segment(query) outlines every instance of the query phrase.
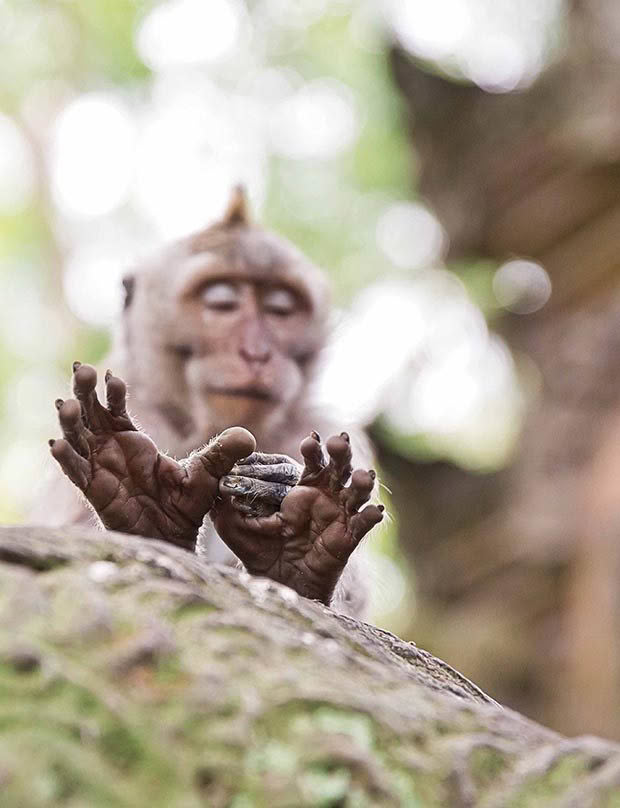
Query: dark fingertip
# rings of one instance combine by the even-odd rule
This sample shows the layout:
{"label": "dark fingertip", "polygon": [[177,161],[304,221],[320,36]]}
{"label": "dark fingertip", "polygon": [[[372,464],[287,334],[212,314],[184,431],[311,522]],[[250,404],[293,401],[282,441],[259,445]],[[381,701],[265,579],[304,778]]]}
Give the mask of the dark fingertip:
{"label": "dark fingertip", "polygon": [[348,443],[350,443],[350,437],[348,433],[343,431],[343,432],[340,433],[340,437],[341,437]]}
{"label": "dark fingertip", "polygon": [[79,402],[75,399],[69,399],[63,403],[59,409],[59,417],[62,424],[69,424],[79,418],[82,410]]}
{"label": "dark fingertip", "polygon": [[96,370],[93,366],[81,364],[80,365],[75,372],[75,379],[74,383],[77,387],[82,395],[90,392],[94,390],[97,382],[97,374]]}
{"label": "dark fingertip", "polygon": [[331,436],[326,443],[326,447],[329,454],[341,460],[350,456],[350,447],[347,441],[341,436]]}
{"label": "dark fingertip", "polygon": [[231,427],[224,431],[220,436],[220,442],[227,454],[233,456],[234,463],[238,463],[238,456],[247,456],[249,448],[251,454],[256,448],[256,440],[253,434],[248,430],[242,427],[236,427]]}
{"label": "dark fingertip", "polygon": [[74,361],[72,365],[72,369],[74,373],[80,368],[82,363],[78,361]]}
{"label": "dark fingertip", "polygon": [[303,440],[300,445],[300,451],[303,457],[307,459],[316,458],[321,451],[320,446],[320,442],[312,434]]}
{"label": "dark fingertip", "polygon": [[64,400],[60,398],[57,398],[55,401],[55,406],[57,410],[61,410],[60,409],[64,402]]}
{"label": "dark fingertip", "polygon": [[49,439],[48,441],[48,445],[51,447],[53,447],[56,441],[54,440],[56,439]]}
{"label": "dark fingertip", "polygon": [[126,393],[126,386],[122,379],[118,377],[111,376],[106,379],[106,395],[108,406],[118,413],[121,409],[124,410],[125,397]]}
{"label": "dark fingertip", "polygon": [[318,432],[317,432],[313,430],[311,433],[311,437],[316,441],[320,443],[321,442],[321,438]]}

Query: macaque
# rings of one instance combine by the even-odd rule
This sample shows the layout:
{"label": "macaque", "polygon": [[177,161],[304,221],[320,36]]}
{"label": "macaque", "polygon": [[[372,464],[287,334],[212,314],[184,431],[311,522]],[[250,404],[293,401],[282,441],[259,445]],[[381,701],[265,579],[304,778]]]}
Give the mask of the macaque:
{"label": "macaque", "polygon": [[[63,439],[50,441],[52,454],[107,528],[165,539],[220,561],[238,557],[249,571],[286,583],[303,595],[330,603],[349,557],[363,536],[382,518],[382,506],[367,505],[376,480],[373,471],[352,470],[352,440],[345,431],[327,440],[329,460],[325,460],[318,430],[331,434],[335,427],[312,404],[310,388],[318,357],[326,338],[329,310],[328,286],[322,272],[289,243],[249,222],[244,194],[236,188],[223,220],[174,244],[124,279],[125,303],[115,347],[108,362],[120,375],[106,374],[106,407],[96,398],[96,369],[75,362],[73,381],[74,399],[56,401]],[[85,503],[76,501],[61,521],[82,521],[89,516]],[[358,593],[349,593],[349,611],[359,611]],[[126,405],[127,387],[130,394],[131,418]],[[353,431],[353,443],[364,445]],[[357,459],[366,464],[363,448]]]}

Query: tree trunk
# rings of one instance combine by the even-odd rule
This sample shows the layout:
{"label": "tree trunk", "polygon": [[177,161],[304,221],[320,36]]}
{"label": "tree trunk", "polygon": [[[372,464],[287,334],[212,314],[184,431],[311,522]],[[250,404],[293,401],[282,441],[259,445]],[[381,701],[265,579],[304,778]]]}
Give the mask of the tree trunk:
{"label": "tree trunk", "polygon": [[0,530],[0,804],[22,808],[96,806],[230,806],[234,808],[316,806],[612,806],[620,799],[620,746],[591,738],[568,740],[500,706],[445,663],[383,631],[298,597],[289,589],[241,572],[212,566],[173,546],[112,533],[21,527]]}
{"label": "tree trunk", "polygon": [[563,51],[528,90],[497,95],[440,77],[397,47],[392,50],[393,73],[406,102],[419,173],[419,190],[439,214],[450,239],[450,258],[462,261],[484,257],[499,262],[521,255],[541,262],[551,279],[554,292],[544,308],[532,315],[507,314],[497,325],[519,360],[531,370],[531,359],[540,372],[540,388],[511,468],[496,475],[473,475],[446,463],[414,464],[379,445],[379,456],[404,526],[403,547],[412,559],[419,582],[419,608],[410,632],[434,652],[447,658],[510,705],[564,732],[595,732],[620,738],[620,562],[618,477],[620,473],[620,131],[617,123],[620,94],[619,6],[615,0],[573,0],[567,6]]}

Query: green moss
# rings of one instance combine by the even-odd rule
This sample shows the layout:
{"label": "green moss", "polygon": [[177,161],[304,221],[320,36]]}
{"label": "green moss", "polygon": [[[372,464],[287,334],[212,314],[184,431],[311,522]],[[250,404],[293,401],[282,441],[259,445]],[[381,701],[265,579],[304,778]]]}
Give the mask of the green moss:
{"label": "green moss", "polygon": [[270,740],[255,746],[248,755],[247,759],[247,763],[250,769],[258,773],[275,772],[281,774],[290,774],[296,769],[298,762],[298,756],[297,752],[293,746],[287,743],[277,740]]}
{"label": "green moss", "polygon": [[102,734],[99,741],[100,747],[104,755],[115,765],[127,770],[131,770],[144,760],[144,751],[141,744],[136,735],[132,733],[125,727],[117,725],[109,729]]}
{"label": "green moss", "polygon": [[189,619],[196,616],[203,617],[218,610],[211,604],[197,597],[186,600],[173,610],[171,617],[179,621]]}
{"label": "green moss", "polygon": [[436,779],[410,771],[392,771],[391,780],[400,804],[409,808],[428,808],[441,804],[437,797],[438,785]]}
{"label": "green moss", "polygon": [[581,776],[587,772],[587,759],[574,755],[567,755],[556,763],[546,774],[533,776],[532,781],[526,784],[519,794],[508,803],[509,808],[546,808],[552,799],[561,795],[570,787],[574,787]]}
{"label": "green moss", "polygon": [[[312,767],[301,775],[299,782],[301,792],[306,804],[323,808],[336,808],[336,806],[349,805],[349,801],[343,802],[351,790],[351,772],[345,768],[338,768],[328,771],[321,767]],[[362,793],[358,791],[358,803]],[[370,804],[364,799],[366,805]]]}
{"label": "green moss", "polygon": [[248,795],[242,794],[238,794],[229,802],[229,808],[257,808],[257,803],[251,799]]}
{"label": "green moss", "polygon": [[367,716],[334,709],[333,707],[321,706],[312,713],[310,717],[315,727],[325,733],[332,734],[344,734],[350,736],[363,750],[370,750],[374,745],[374,734],[373,723]]}
{"label": "green moss", "polygon": [[495,781],[506,770],[507,762],[504,756],[497,750],[490,747],[482,747],[473,750],[470,760],[470,769],[473,780],[479,789],[483,790]]}

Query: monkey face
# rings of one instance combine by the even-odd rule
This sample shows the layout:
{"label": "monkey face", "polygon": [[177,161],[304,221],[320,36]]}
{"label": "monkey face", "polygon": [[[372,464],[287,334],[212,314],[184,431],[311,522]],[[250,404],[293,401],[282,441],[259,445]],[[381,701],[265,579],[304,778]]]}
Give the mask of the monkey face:
{"label": "monkey face", "polygon": [[251,279],[242,272],[220,271],[216,272],[184,303],[195,325],[193,330],[197,336],[192,353],[186,360],[188,385],[205,397],[211,410],[218,414],[218,422],[228,415],[237,423],[250,423],[267,416],[271,410],[287,405],[299,397],[305,382],[305,371],[309,356],[316,348],[308,344],[311,316],[307,302],[291,287],[276,279],[267,283]]}
{"label": "monkey face", "polygon": [[[183,408],[196,424],[212,434],[230,425],[244,425],[259,432],[264,426],[286,420],[304,394],[314,360],[324,340],[327,287],[323,274],[288,243],[260,229],[247,227],[208,231],[177,247],[161,262],[136,279],[134,295],[126,314],[129,332],[147,334],[149,344],[140,346],[139,353],[147,368],[165,368],[168,397],[176,399],[177,408]],[[131,329],[132,318],[141,324],[147,319],[150,326]],[[150,382],[142,375],[141,387]]]}

